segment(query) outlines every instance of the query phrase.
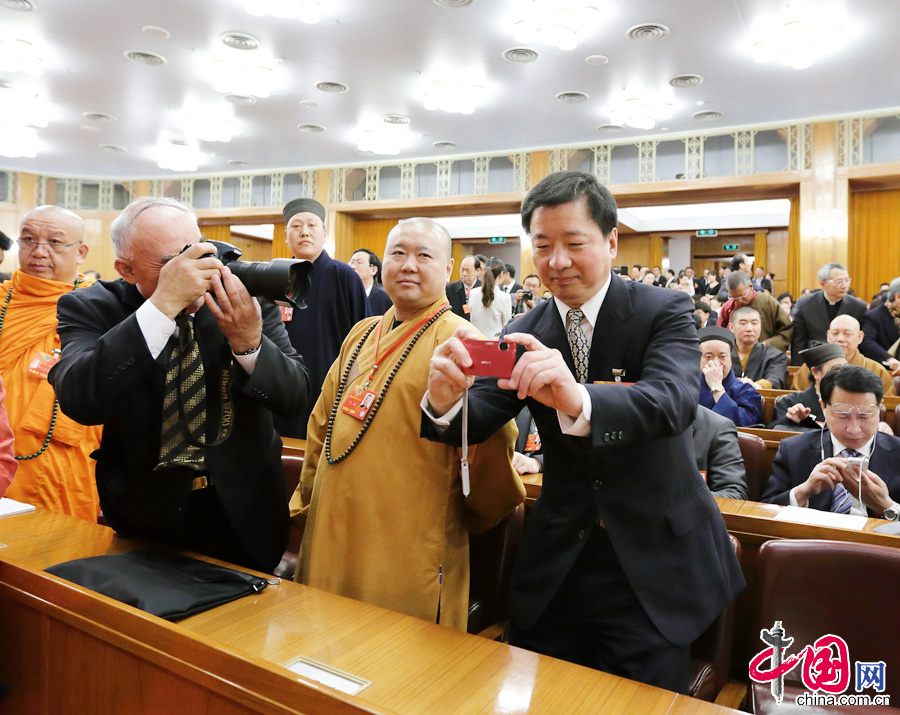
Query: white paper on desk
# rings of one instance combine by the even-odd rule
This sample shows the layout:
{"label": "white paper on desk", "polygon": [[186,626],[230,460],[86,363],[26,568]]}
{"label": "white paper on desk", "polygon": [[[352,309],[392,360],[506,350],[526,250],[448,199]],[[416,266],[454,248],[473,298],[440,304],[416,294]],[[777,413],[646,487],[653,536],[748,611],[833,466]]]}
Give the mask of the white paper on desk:
{"label": "white paper on desk", "polygon": [[781,520],[796,523],[825,526],[862,531],[868,521],[866,516],[836,513],[808,508],[789,506],[785,506],[774,516],[774,520]]}
{"label": "white paper on desk", "polygon": [[5,497],[0,499],[0,517],[13,515],[35,511],[36,506],[16,501]]}

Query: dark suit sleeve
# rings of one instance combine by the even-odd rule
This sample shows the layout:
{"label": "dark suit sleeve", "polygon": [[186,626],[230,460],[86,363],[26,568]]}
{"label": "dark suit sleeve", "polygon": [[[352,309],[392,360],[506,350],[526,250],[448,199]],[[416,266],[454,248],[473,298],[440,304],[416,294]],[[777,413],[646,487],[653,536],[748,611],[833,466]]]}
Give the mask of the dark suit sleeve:
{"label": "dark suit sleeve", "polygon": [[880,333],[879,326],[879,321],[881,308],[866,312],[861,321],[861,328],[865,334],[859,348],[863,355],[869,358],[883,363],[891,357],[885,348],[879,343],[877,338]]}
{"label": "dark suit sleeve", "polygon": [[793,334],[791,342],[791,364],[797,366],[801,366],[804,362],[799,353],[809,347],[809,333],[804,311],[802,306],[798,304],[793,320]]}
{"label": "dark suit sleeve", "polygon": [[740,449],[736,428],[732,425],[714,433],[707,455],[707,484],[711,492],[716,496],[743,500],[747,499],[746,473]]}

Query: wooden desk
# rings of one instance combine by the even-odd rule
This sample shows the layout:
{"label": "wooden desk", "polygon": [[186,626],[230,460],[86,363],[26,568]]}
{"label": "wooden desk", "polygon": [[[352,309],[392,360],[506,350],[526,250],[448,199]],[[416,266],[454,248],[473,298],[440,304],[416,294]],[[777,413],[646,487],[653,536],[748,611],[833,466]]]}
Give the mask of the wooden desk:
{"label": "wooden desk", "polygon": [[302,458],[305,454],[306,440],[297,438],[282,437],[283,447],[282,454],[284,455],[297,456]]}
{"label": "wooden desk", "polygon": [[[0,678],[14,687],[0,706],[0,713],[147,713],[151,712],[206,713],[511,713],[532,712],[575,713],[709,714],[737,712],[456,631],[289,582],[175,624],[171,624],[41,572],[46,567],[72,558],[133,549],[141,544],[117,538],[109,528],[39,509],[36,513],[0,519],[0,587]],[[369,680],[374,683],[355,697],[342,694],[287,671],[281,665],[301,655]]]}

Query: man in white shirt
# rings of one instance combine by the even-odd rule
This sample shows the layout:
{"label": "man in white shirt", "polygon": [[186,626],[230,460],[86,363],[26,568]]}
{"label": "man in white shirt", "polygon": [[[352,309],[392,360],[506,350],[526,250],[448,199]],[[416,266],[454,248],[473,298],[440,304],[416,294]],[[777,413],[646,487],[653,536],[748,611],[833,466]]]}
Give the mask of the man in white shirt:
{"label": "man in white shirt", "polygon": [[[897,520],[900,512],[900,438],[878,432],[880,408],[884,391],[880,380],[871,370],[853,365],[845,365],[831,369],[822,379],[819,387],[827,429],[783,439],[772,465],[773,472],[761,499],[766,502]],[[862,469],[850,460],[861,457],[866,458],[868,467]]]}

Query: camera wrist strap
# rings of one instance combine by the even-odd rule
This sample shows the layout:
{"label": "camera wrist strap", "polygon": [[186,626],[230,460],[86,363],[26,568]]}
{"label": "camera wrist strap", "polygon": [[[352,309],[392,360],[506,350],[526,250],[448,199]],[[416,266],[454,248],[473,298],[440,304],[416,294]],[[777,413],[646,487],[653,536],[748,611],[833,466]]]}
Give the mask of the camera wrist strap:
{"label": "camera wrist strap", "polygon": [[467,388],[463,394],[462,401],[462,426],[461,449],[461,475],[462,489],[464,497],[468,497],[470,490],[470,486],[468,456],[468,424],[469,392]]}

